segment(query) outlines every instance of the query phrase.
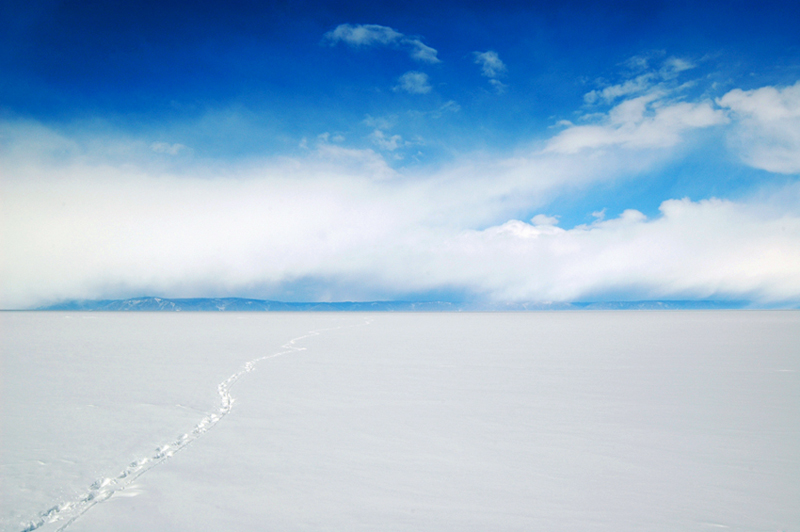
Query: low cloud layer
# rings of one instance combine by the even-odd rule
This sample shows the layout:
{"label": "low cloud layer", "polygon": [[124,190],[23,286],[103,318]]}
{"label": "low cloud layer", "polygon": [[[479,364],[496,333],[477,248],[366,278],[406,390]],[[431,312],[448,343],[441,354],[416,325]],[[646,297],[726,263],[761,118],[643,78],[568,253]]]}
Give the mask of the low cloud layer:
{"label": "low cloud layer", "polygon": [[[674,298],[716,298],[737,297],[765,302],[796,299],[800,294],[800,217],[797,212],[776,212],[767,204],[744,204],[721,200],[692,201],[684,199],[665,201],[660,208],[661,216],[651,221],[636,210],[625,211],[620,217],[568,230],[514,221],[478,232],[467,232],[459,237],[464,248],[481,251],[468,263],[477,266],[474,276],[484,290],[496,298],[543,300],[572,300],[613,297],[614,293],[641,299]],[[798,190],[789,192],[797,197]]]}
{"label": "low cloud layer", "polygon": [[[376,151],[333,144],[322,139],[302,156],[210,164],[190,159],[177,170],[164,164],[192,152],[176,142],[142,142],[135,158],[114,156],[129,139],[113,135],[84,137],[60,132],[34,122],[1,122],[2,211],[1,308],[29,307],[69,298],[112,298],[147,294],[177,297],[237,295],[280,299],[341,300],[387,299],[446,292],[499,301],[676,298],[735,298],[773,304],[800,300],[800,185],[795,181],[736,200],[664,198],[659,215],[650,219],[632,209],[606,219],[599,211],[595,223],[562,229],[549,205],[565,195],[599,184],[632,182],[663,164],[692,133],[722,126],[734,136],[762,139],[766,150],[775,148],[774,137],[790,144],[800,134],[793,104],[798,86],[729,92],[718,100],[685,101],[662,88],[624,98],[608,110],[508,154],[470,153],[438,168],[393,169]],[[388,154],[404,141],[370,117],[374,132],[368,141]],[[775,172],[798,172],[789,156],[772,170],[761,163],[757,151],[745,153],[746,163]]]}

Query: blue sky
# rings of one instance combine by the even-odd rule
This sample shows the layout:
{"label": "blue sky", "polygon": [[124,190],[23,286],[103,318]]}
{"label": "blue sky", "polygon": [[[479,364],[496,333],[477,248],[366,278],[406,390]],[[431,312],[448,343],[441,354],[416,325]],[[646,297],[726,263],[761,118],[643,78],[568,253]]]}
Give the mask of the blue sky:
{"label": "blue sky", "polygon": [[513,301],[653,299],[747,299],[766,306],[800,302],[800,47],[798,2],[646,2],[414,3],[382,5],[372,2],[63,2],[3,3],[0,21],[0,163],[2,167],[2,308],[27,307],[70,298],[245,296],[286,300],[462,299]]}

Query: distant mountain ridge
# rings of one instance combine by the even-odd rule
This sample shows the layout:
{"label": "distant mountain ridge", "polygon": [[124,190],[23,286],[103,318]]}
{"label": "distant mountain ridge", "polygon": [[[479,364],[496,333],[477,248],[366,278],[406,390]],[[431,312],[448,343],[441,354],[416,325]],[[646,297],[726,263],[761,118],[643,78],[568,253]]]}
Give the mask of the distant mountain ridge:
{"label": "distant mountain ridge", "polygon": [[286,302],[240,298],[174,298],[142,297],[116,300],[73,300],[33,309],[43,311],[167,311],[230,311],[234,312],[251,311],[269,312],[314,311],[322,312],[345,311],[411,312],[415,311],[438,312],[580,310],[670,310],[693,309],[739,309],[749,307],[748,303],[743,301],[698,301],[694,300],[672,301],[569,302],[456,303],[443,301],[422,301],[322,302]]}

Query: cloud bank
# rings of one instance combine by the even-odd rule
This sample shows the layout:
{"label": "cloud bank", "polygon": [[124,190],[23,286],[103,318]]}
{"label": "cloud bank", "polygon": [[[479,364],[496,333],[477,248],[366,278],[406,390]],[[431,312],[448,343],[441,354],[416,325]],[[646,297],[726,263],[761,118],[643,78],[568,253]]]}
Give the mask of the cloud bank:
{"label": "cloud bank", "polygon": [[[303,155],[234,162],[187,161],[177,170],[163,161],[191,151],[177,143],[144,143],[134,158],[114,156],[130,138],[66,134],[31,121],[2,121],[2,254],[0,307],[29,307],[68,298],[109,298],[151,294],[169,297],[244,296],[291,300],[343,300],[400,299],[428,293],[454,293],[465,297],[500,301],[677,298],[733,298],[773,304],[800,300],[800,184],[790,181],[778,189],[735,200],[670,198],[661,203],[660,215],[649,219],[633,208],[608,219],[599,211],[593,224],[562,229],[548,206],[557,198],[596,185],[632,182],[663,164],[693,132],[718,127],[765,141],[762,150],[776,150],[775,137],[791,143],[797,135],[796,85],[786,88],[767,87],[752,91],[732,90],[718,100],[681,101],[663,87],[621,100],[608,110],[508,154],[469,153],[444,166],[395,170],[374,150],[331,144],[325,135]],[[404,141],[386,132],[388,120],[369,117],[364,123],[374,129],[370,142],[390,154]],[[780,163],[767,169],[757,150],[745,154],[750,163],[775,172],[793,169],[791,157],[771,159]]]}

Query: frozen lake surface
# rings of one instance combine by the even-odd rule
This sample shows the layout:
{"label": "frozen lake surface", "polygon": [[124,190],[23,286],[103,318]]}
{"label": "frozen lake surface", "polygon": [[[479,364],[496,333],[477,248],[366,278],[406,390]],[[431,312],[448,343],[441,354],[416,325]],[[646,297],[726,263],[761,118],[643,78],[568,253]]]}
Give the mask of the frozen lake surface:
{"label": "frozen lake surface", "polygon": [[563,312],[434,314],[346,313],[0,313],[2,396],[0,529],[4,531],[291,531],[674,531],[679,530],[800,531],[800,311],[670,311],[666,312]]}

